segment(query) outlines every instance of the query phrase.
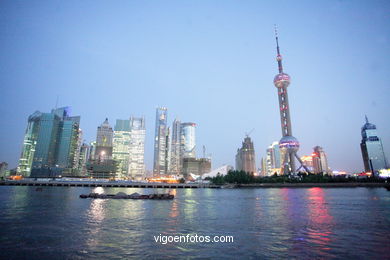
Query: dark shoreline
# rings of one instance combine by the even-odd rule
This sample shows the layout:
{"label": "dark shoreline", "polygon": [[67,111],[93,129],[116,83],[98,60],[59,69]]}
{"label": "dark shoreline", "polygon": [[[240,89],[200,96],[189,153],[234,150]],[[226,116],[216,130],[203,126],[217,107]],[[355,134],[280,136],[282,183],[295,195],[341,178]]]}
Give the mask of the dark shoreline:
{"label": "dark shoreline", "polygon": [[358,182],[332,183],[264,183],[242,184],[227,184],[223,185],[207,184],[194,184],[196,183],[187,184],[154,183],[136,183],[138,182],[126,183],[101,181],[89,182],[78,182],[56,181],[29,181],[21,180],[19,181],[0,181],[0,186],[42,186],[77,187],[103,187],[126,188],[166,188],[173,189],[180,188],[178,189],[189,188],[227,188],[225,189],[234,188],[312,188],[316,187],[325,188],[355,188],[359,187],[374,188],[382,188],[390,187],[390,183]]}
{"label": "dark shoreline", "polygon": [[346,183],[266,183],[244,184],[236,184],[237,188],[312,188],[316,187],[327,188],[354,188],[358,187],[377,188],[389,186],[390,184],[386,183],[362,183],[348,182]]}

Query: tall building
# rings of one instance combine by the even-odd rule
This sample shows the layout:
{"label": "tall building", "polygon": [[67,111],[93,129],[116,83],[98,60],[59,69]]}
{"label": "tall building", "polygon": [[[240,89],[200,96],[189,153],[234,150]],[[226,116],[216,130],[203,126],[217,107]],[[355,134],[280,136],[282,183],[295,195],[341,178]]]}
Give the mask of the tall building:
{"label": "tall building", "polygon": [[268,176],[267,167],[267,159],[263,157],[261,159],[261,167],[260,176],[264,177],[267,176]]}
{"label": "tall building", "polygon": [[59,125],[58,140],[57,158],[56,167],[64,169],[62,172],[63,175],[78,175],[77,168],[77,154],[79,146],[79,139],[81,132],[79,128],[80,124],[80,116],[70,117],[70,109],[65,108],[61,108],[52,111],[62,117]]}
{"label": "tall building", "polygon": [[312,155],[302,156],[301,159],[304,165],[312,172],[313,172],[313,153]]}
{"label": "tall building", "polygon": [[171,142],[171,152],[170,173],[178,176],[181,172],[182,167],[181,146],[181,121],[177,119],[175,119],[172,126],[171,137],[172,135]]}
{"label": "tall building", "polygon": [[329,168],[328,163],[327,157],[322,147],[318,146],[315,146],[313,149],[314,151],[312,155],[313,172],[316,173],[325,173],[323,174],[329,173],[331,172]]}
{"label": "tall building", "polygon": [[196,124],[194,123],[189,122],[187,123],[182,123],[181,126],[181,157],[184,158],[196,158],[196,139],[195,130]]}
{"label": "tall building", "polygon": [[129,175],[132,179],[137,180],[141,180],[145,179],[146,175],[145,170],[145,138],[146,134],[145,123],[145,119],[142,117],[130,117],[130,134],[131,132],[129,155],[130,153],[129,164]]}
{"label": "tall building", "polygon": [[102,161],[112,159],[113,145],[113,130],[108,121],[107,117],[104,122],[99,126],[97,130],[96,145],[94,157],[95,160],[99,160]]}
{"label": "tall building", "polygon": [[42,113],[37,111],[28,117],[28,124],[25,132],[22,150],[17,169],[18,173],[26,177],[30,176],[32,164],[36,148],[37,141],[38,139],[39,129],[41,121]]}
{"label": "tall building", "polygon": [[77,170],[80,175],[85,176],[87,173],[86,169],[86,165],[88,161],[89,155],[89,145],[83,142],[80,146],[79,148],[77,160]]}
{"label": "tall building", "polygon": [[156,109],[156,125],[155,130],[154,151],[154,155],[153,172],[154,176],[162,175],[167,174],[168,162],[168,153],[169,149],[167,141],[169,138],[169,132],[167,126],[167,108],[161,107]]}
{"label": "tall building", "polygon": [[381,169],[386,169],[388,167],[381,139],[378,137],[377,132],[376,125],[369,123],[367,116],[366,117],[366,122],[361,129],[362,140],[360,145],[365,169],[366,172],[370,172],[377,173]]}
{"label": "tall building", "polygon": [[283,173],[286,174],[292,173],[296,173],[295,162],[295,158],[299,161],[302,167],[308,172],[309,171],[302,162],[297,154],[300,145],[297,139],[292,136],[292,131],[290,115],[290,109],[288,99],[288,95],[287,88],[290,83],[290,76],[283,72],[282,61],[282,55],[281,57],[278,41],[278,35],[276,29],[275,30],[277,49],[277,58],[279,74],[276,75],[274,79],[274,84],[278,90],[279,106],[280,115],[282,132],[282,137],[279,143],[280,151],[281,149],[282,162],[281,164]]}
{"label": "tall building", "polygon": [[268,148],[267,151],[266,162],[267,172],[267,176],[270,176],[276,174],[274,173],[280,174],[281,162],[281,156],[279,146],[279,142],[275,141],[277,142],[273,142]]}
{"label": "tall building", "polygon": [[1,162],[0,165],[0,178],[5,178],[6,176],[6,175],[8,168],[8,163],[4,162]]}
{"label": "tall building", "polygon": [[131,139],[130,120],[121,120],[117,119],[114,129],[113,142],[113,159],[117,161],[118,163],[117,176],[121,178],[129,178],[130,148]]}
{"label": "tall building", "polygon": [[250,173],[255,173],[256,171],[255,156],[255,152],[253,144],[250,137],[246,136],[243,143],[241,148],[237,150],[236,159],[236,170],[240,171],[244,171]]}
{"label": "tall building", "polygon": [[24,176],[39,177],[54,177],[62,174],[69,175],[75,175],[76,162],[79,134],[80,116],[70,117],[70,107],[64,107],[62,108],[54,109],[49,113],[42,113],[37,111],[28,118],[28,125],[26,131],[21,155],[17,171]]}
{"label": "tall building", "polygon": [[113,140],[114,132],[108,121],[107,117],[104,122],[97,128],[97,132],[96,143],[91,143],[91,148],[90,150],[91,154],[90,159],[87,164],[87,169],[88,175],[94,178],[103,178],[110,179],[118,177],[122,177],[117,175],[119,161],[112,159],[113,151]]}

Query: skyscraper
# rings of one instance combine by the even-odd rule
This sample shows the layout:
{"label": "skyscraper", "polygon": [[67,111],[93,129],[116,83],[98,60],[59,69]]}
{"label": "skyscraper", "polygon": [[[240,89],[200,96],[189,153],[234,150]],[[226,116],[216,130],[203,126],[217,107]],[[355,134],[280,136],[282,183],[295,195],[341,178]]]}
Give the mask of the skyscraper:
{"label": "skyscraper", "polygon": [[80,118],[79,116],[73,117],[70,116],[70,107],[55,108],[49,113],[42,113],[37,111],[28,118],[28,125],[26,131],[21,155],[18,167],[18,172],[24,176],[41,177],[54,177],[62,174],[71,175],[75,174],[78,143]]}
{"label": "skyscraper", "polygon": [[129,156],[130,154],[129,163],[129,175],[132,179],[137,180],[141,180],[146,177],[145,172],[145,165],[144,161],[145,153],[145,138],[146,134],[145,123],[145,119],[142,117],[130,117],[130,135],[131,133],[130,143]]}
{"label": "skyscraper", "polygon": [[255,154],[254,147],[250,137],[246,136],[243,143],[242,142],[242,147],[237,150],[236,159],[236,170],[240,171],[244,171],[250,173],[256,173]]}
{"label": "skyscraper", "polygon": [[322,173],[327,174],[325,173],[330,173],[330,169],[329,169],[327,157],[322,147],[318,146],[315,146],[313,149],[314,151],[312,155],[312,159],[313,169],[314,173]]}
{"label": "skyscraper", "polygon": [[277,46],[277,58],[279,74],[276,75],[274,79],[274,84],[278,90],[279,104],[280,115],[282,132],[282,138],[279,143],[280,151],[281,149],[282,163],[281,162],[282,170],[283,174],[296,173],[295,165],[295,161],[294,157],[298,160],[303,168],[308,172],[308,170],[302,162],[297,154],[299,147],[299,143],[297,139],[292,136],[292,131],[290,115],[290,109],[288,99],[287,87],[289,86],[290,82],[290,76],[283,72],[282,61],[282,55],[281,57],[278,41],[278,35],[275,27],[276,42]]}
{"label": "skyscraper", "polygon": [[57,158],[56,167],[63,168],[62,175],[78,175],[77,169],[77,162],[76,162],[79,145],[79,139],[81,132],[79,128],[80,124],[80,116],[70,117],[70,108],[66,108],[62,108],[53,110],[52,113],[55,113],[60,116],[62,120],[61,120],[59,124],[58,139]]}
{"label": "skyscraper", "polygon": [[117,175],[118,167],[118,161],[112,159],[113,151],[113,138],[114,132],[108,121],[108,117],[97,129],[96,143],[91,143],[90,153],[91,153],[90,159],[87,164],[87,169],[88,173],[91,177],[98,178],[108,178],[110,179],[118,177],[122,177]]}
{"label": "skyscraper", "polygon": [[163,107],[156,108],[156,126],[155,130],[154,151],[154,155],[153,174],[156,176],[163,174],[167,174],[168,162],[168,145],[167,140],[169,137],[169,132],[167,126],[167,108]]}
{"label": "skyscraper", "polygon": [[113,142],[113,159],[118,162],[117,176],[121,178],[129,178],[129,171],[130,149],[131,137],[130,124],[130,120],[121,120],[117,119],[114,129]]}
{"label": "skyscraper", "polygon": [[362,140],[360,145],[365,169],[366,172],[370,172],[377,173],[381,169],[387,168],[387,163],[383,148],[382,142],[380,138],[378,137],[377,132],[376,125],[369,123],[367,116],[366,117],[366,122],[361,129]]}
{"label": "skyscraper", "polygon": [[196,124],[194,123],[189,122],[185,123],[181,123],[181,157],[184,158],[196,158],[196,139],[195,130]]}
{"label": "skyscraper", "polygon": [[266,162],[267,170],[267,175],[270,176],[276,174],[274,173],[280,174],[281,162],[281,156],[279,146],[279,142],[275,141],[277,142],[274,142],[268,147],[267,152]]}
{"label": "skyscraper", "polygon": [[103,161],[105,160],[112,159],[113,143],[113,130],[111,126],[109,125],[108,118],[106,118],[104,122],[99,126],[97,130],[96,145],[94,158],[97,160]]}
{"label": "skyscraper", "polygon": [[172,126],[171,137],[172,135],[171,142],[171,154],[170,173],[172,174],[179,175],[181,172],[182,161],[181,154],[181,124],[180,120],[176,119],[175,119]]}

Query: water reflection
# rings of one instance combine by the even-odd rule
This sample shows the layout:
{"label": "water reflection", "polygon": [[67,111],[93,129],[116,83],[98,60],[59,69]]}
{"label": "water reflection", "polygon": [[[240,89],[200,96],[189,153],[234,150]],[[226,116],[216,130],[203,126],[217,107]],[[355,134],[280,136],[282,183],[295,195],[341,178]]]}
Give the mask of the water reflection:
{"label": "water reflection", "polygon": [[[93,199],[91,200],[90,201],[90,206],[87,212],[87,216],[88,220],[87,221],[90,227],[88,229],[87,240],[87,244],[89,247],[93,247],[99,245],[99,241],[98,237],[101,230],[102,222],[105,218],[105,211],[106,207],[105,205],[107,201],[108,200],[100,199]],[[101,187],[95,187],[92,192],[95,193],[100,193],[98,194],[104,193],[104,189]]]}
{"label": "water reflection", "polygon": [[328,246],[331,241],[332,235],[332,231],[333,217],[330,215],[325,197],[324,190],[321,188],[312,188],[307,190],[308,208],[308,212],[309,224],[307,230],[308,234],[308,241],[314,245],[320,246],[319,250],[326,250],[330,248]]}

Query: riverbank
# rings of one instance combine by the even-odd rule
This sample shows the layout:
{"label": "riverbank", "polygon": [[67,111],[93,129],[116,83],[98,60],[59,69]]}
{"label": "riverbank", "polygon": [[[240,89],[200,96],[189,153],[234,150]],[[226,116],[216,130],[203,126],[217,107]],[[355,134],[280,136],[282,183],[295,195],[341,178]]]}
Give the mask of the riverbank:
{"label": "riverbank", "polygon": [[328,188],[354,188],[358,187],[377,188],[389,186],[389,184],[387,183],[372,183],[346,182],[344,183],[265,183],[243,184],[235,184],[234,188],[311,188],[315,187]]}
{"label": "riverbank", "polygon": [[264,183],[242,184],[233,184],[217,185],[205,183],[193,183],[189,184],[183,183],[155,183],[133,182],[100,181],[58,181],[60,180],[38,181],[26,180],[12,181],[6,180],[8,181],[0,181],[0,185],[15,186],[48,186],[71,187],[103,187],[126,188],[166,188],[171,189],[216,188],[311,188],[315,187],[328,188],[352,188],[361,187],[374,188],[389,187],[390,184],[386,183],[353,182],[337,183]]}

